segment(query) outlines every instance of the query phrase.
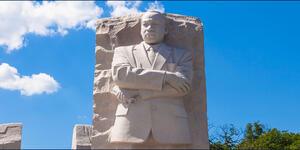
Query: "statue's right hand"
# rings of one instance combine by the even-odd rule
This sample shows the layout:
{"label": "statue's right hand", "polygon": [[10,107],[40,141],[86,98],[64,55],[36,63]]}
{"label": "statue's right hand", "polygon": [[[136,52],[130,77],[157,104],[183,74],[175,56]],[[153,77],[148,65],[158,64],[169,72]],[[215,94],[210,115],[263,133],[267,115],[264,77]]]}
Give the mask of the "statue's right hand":
{"label": "statue's right hand", "polygon": [[126,89],[118,87],[119,86],[114,86],[111,92],[112,93],[115,95],[120,102],[128,104],[133,103],[136,101],[136,98],[139,94],[137,90]]}
{"label": "statue's right hand", "polygon": [[186,81],[183,76],[178,73],[168,72],[166,72],[166,74],[165,81],[169,84],[179,92],[183,93],[187,93],[188,92],[190,88],[190,84],[187,82]]}
{"label": "statue's right hand", "polygon": [[117,99],[121,102],[127,104],[128,104],[136,102],[136,98],[134,97],[125,96],[127,95],[122,92],[119,92],[117,95]]}

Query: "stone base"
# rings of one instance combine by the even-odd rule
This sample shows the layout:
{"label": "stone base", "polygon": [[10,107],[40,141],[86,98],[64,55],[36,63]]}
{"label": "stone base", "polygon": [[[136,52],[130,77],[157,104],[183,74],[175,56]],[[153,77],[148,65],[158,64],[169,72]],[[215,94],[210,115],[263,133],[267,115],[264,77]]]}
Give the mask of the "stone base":
{"label": "stone base", "polygon": [[22,127],[22,123],[11,123],[7,124],[1,124],[0,127],[0,149],[21,149],[21,145]]}
{"label": "stone base", "polygon": [[73,130],[72,148],[73,149],[91,149],[91,142],[90,137],[92,130],[92,126],[88,125],[82,125],[76,124]]}

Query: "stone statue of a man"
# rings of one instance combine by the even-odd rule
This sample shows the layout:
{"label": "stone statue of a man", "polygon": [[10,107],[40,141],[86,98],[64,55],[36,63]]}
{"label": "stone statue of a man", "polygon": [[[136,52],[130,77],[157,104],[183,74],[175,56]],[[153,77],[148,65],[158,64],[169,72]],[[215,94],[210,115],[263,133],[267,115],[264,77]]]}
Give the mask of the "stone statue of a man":
{"label": "stone statue of a man", "polygon": [[116,85],[113,89],[113,92],[117,97],[120,102],[117,107],[116,114],[116,118],[110,134],[109,142],[120,146],[120,148],[183,148],[187,145],[191,144],[191,138],[187,115],[184,105],[183,96],[187,94],[191,88],[192,74],[192,57],[189,51],[168,46],[164,42],[164,37],[168,32],[166,26],[166,21],[164,15],[155,11],[149,11],[142,16],[141,23],[141,34],[144,42],[131,46],[124,46],[116,48],[114,54],[112,64],[112,78]]}

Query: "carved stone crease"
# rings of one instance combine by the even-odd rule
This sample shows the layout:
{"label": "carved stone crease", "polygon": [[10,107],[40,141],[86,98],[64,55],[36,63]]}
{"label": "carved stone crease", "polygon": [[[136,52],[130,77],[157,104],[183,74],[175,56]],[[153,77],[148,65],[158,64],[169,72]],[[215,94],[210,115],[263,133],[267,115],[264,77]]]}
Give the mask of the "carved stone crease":
{"label": "carved stone crease", "polygon": [[[176,144],[189,144],[184,148],[196,148],[209,149],[208,141],[207,120],[206,97],[205,72],[204,65],[203,25],[198,18],[191,17],[172,14],[163,14],[166,19],[167,29],[168,33],[165,37],[163,43],[153,49],[159,50],[156,59],[147,66],[146,57],[147,52],[142,54],[136,54],[132,51],[133,58],[129,58],[128,52],[135,48],[137,53],[141,52],[144,46],[147,50],[147,43],[144,43],[140,33],[141,29],[141,18],[143,14],[138,14],[119,17],[105,18],[98,21],[96,32],[96,56],[95,73],[93,99],[94,100],[93,113],[92,148],[96,149],[103,148],[116,148],[110,143],[112,139],[124,141],[142,142],[147,139],[138,139],[134,138],[128,139],[120,137],[116,137],[112,132],[113,131],[119,134],[122,130],[115,131],[117,127],[113,127],[116,121],[116,115],[125,115],[128,113],[139,112],[139,107],[133,108],[133,106],[145,106],[149,104],[140,104],[150,100],[152,105],[155,101],[159,101],[163,99],[170,99],[165,101],[167,105],[163,106],[161,102],[155,104],[159,105],[151,106],[151,110],[146,110],[153,113],[156,108],[159,114],[163,107],[167,108],[168,112],[161,113],[162,117],[173,110],[169,107],[171,103],[178,103],[173,106],[180,106],[174,110],[183,116],[182,120],[187,117],[187,124],[178,126],[178,127],[189,126],[179,130],[187,130],[180,133],[176,130],[169,132],[167,126],[171,122],[166,122],[169,118],[161,120],[163,128],[157,127],[158,132],[152,131],[155,140],[168,142]],[[121,57],[128,57],[130,66],[135,68],[155,70],[159,72],[167,71],[171,73],[177,71],[183,75],[182,80],[189,78],[185,74],[186,68],[178,66],[177,61],[181,65],[188,65],[190,60],[187,58],[192,57],[190,84],[190,88],[188,94],[181,98],[177,96],[179,100],[172,98],[163,98],[158,95],[158,100],[154,98],[152,92],[163,91],[168,85],[166,75],[159,75],[151,80],[153,82],[144,81],[150,85],[142,84],[138,86],[150,90],[139,90],[139,97],[134,97],[138,100],[130,105],[128,110],[119,107],[128,107],[125,104],[120,102],[120,95],[113,93],[117,90],[124,90],[123,94],[130,93],[130,89],[137,88],[125,83],[121,83],[122,79],[118,79],[119,75],[112,77],[115,72],[111,70],[113,61],[117,69],[121,70],[118,64],[120,59],[113,59],[114,52]],[[173,134],[178,137],[174,139],[166,137]],[[136,125],[134,131],[141,132],[143,131],[137,131],[140,125]],[[141,128],[148,125],[141,121]],[[171,49],[173,53],[165,53],[167,49]],[[172,92],[173,88],[169,88],[168,92]],[[135,56],[144,57],[144,60]],[[151,128],[155,130],[154,123]],[[169,58],[174,58],[173,63]],[[158,87],[161,83],[164,87]],[[134,78],[128,78],[128,80],[132,79],[136,81]],[[172,121],[179,121],[177,118]],[[185,137],[179,134],[187,135]],[[157,134],[161,131],[161,135]],[[186,61],[181,60],[186,59]]]}
{"label": "carved stone crease", "polygon": [[19,149],[21,148],[21,144],[22,128],[22,124],[20,123],[11,123],[7,124],[1,124],[0,127],[0,149]]}

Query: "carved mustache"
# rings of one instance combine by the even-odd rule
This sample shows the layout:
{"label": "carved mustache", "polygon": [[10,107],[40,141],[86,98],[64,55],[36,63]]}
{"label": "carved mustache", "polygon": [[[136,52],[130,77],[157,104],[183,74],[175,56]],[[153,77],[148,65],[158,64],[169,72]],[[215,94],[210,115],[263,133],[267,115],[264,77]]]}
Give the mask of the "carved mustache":
{"label": "carved mustache", "polygon": [[147,35],[152,35],[157,33],[154,31],[145,31],[144,33]]}
{"label": "carved mustache", "polygon": [[146,33],[153,33],[157,31],[150,29],[143,31]]}

